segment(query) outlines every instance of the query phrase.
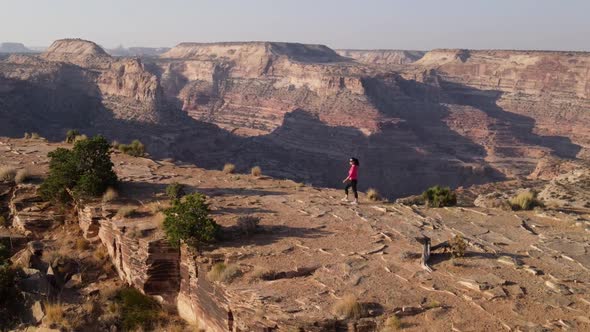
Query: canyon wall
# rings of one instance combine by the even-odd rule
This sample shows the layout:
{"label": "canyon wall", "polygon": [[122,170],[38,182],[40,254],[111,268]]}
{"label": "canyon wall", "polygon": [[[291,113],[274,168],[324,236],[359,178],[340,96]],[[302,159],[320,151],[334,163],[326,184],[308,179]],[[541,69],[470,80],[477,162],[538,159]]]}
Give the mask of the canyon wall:
{"label": "canyon wall", "polygon": [[400,65],[412,63],[423,57],[426,52],[422,51],[394,50],[365,50],[343,49],[341,50],[337,50],[337,53],[342,56],[354,59],[354,60],[367,65],[380,66]]}
{"label": "canyon wall", "polygon": [[442,50],[430,51],[418,60],[419,53],[403,53],[417,61],[399,64],[397,51],[336,52],[324,46],[287,43],[256,42],[199,44],[183,43],[156,58],[113,58],[93,42],[67,39],[56,42],[41,56],[14,55],[0,62],[0,130],[3,135],[20,136],[26,131],[34,131],[52,139],[62,139],[67,129],[77,128],[88,134],[100,134],[125,142],[139,137],[153,156],[174,158],[209,168],[220,168],[227,162],[234,162],[242,172],[258,164],[267,174],[323,186],[339,186],[350,156],[360,157],[362,164],[360,189],[375,187],[386,196],[394,197],[417,193],[434,183],[457,187],[530,174],[541,157],[588,158],[589,134],[585,129],[590,122],[588,110],[588,55],[584,53],[549,52]]}

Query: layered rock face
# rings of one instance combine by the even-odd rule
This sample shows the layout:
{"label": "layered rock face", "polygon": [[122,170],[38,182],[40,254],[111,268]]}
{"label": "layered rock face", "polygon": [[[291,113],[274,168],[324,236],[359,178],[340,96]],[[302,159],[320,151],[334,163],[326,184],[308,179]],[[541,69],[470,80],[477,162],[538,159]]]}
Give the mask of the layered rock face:
{"label": "layered rock face", "polygon": [[221,168],[225,162],[234,162],[242,172],[258,164],[270,175],[290,178],[318,185],[339,186],[351,155],[362,160],[361,190],[374,186],[386,196],[400,196],[417,193],[434,184],[460,186],[531,174],[541,157],[588,158],[589,134],[585,129],[590,122],[588,111],[588,55],[583,53],[440,50],[429,52],[418,60],[421,52],[375,51],[335,51],[320,45],[260,42],[200,44],[183,43],[154,59],[113,58],[92,42],[77,40],[60,40],[39,57],[14,55],[0,63],[0,125],[0,132],[19,137],[25,131],[37,131],[51,138],[62,138],[66,128],[78,128],[89,134],[100,133],[123,142],[139,137],[154,156],[176,158],[210,168]]}
{"label": "layered rock face", "polygon": [[436,50],[426,54],[423,58],[415,63],[415,71],[411,78],[419,80],[424,72],[434,73],[442,82],[443,89],[455,99],[481,110],[488,114],[502,114],[523,132],[529,131],[540,136],[533,144],[548,146],[561,156],[587,158],[590,144],[590,134],[586,128],[590,120],[590,75],[588,71],[590,64],[590,53],[564,52],[508,51]]}
{"label": "layered rock face", "polygon": [[32,53],[33,51],[29,49],[24,45],[21,43],[3,42],[5,43],[0,43],[0,53]]}
{"label": "layered rock face", "polygon": [[4,120],[0,127],[4,134],[21,136],[24,131],[36,131],[48,137],[54,137],[58,128],[81,128],[96,125],[96,121],[101,119],[108,122],[112,119],[134,120],[142,122],[153,122],[158,120],[160,115],[158,108],[160,90],[157,77],[146,70],[139,59],[114,59],[92,42],[68,39],[56,41],[47,51],[39,56],[14,55],[0,63],[0,117]]}
{"label": "layered rock face", "polygon": [[412,63],[423,57],[426,52],[422,51],[394,50],[361,50],[345,49],[336,51],[340,56],[351,58],[363,64],[380,66],[399,65]]}

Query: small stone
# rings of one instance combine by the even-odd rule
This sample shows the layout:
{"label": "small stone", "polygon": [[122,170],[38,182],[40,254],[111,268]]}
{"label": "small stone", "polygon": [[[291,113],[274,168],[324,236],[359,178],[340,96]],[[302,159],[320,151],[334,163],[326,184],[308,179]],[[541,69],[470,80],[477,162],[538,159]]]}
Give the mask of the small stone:
{"label": "small stone", "polygon": [[560,294],[565,295],[571,295],[572,293],[566,285],[555,283],[549,280],[548,279],[545,283],[545,285],[553,291]]}
{"label": "small stone", "polygon": [[522,264],[515,259],[509,256],[501,256],[496,260],[499,262],[503,264],[515,267],[518,267]]}
{"label": "small stone", "polygon": [[35,301],[35,302],[31,308],[32,317],[33,319],[33,323],[36,324],[40,323],[45,316],[43,305],[40,301]]}

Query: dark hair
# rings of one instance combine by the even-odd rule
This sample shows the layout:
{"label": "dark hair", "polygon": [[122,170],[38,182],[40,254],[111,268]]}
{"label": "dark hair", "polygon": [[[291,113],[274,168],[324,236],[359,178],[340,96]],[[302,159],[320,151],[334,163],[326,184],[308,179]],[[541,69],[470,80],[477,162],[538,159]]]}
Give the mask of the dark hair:
{"label": "dark hair", "polygon": [[359,162],[357,158],[351,157],[350,160],[351,161],[355,164],[353,165],[359,166]]}

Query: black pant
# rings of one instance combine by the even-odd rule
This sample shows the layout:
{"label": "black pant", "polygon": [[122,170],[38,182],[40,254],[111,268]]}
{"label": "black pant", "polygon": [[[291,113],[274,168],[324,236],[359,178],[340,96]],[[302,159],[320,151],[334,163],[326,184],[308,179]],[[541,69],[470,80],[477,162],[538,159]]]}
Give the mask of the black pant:
{"label": "black pant", "polygon": [[355,199],[358,199],[357,185],[357,180],[350,180],[347,184],[345,188],[345,192],[348,197],[348,192],[349,188],[352,188],[352,192],[353,192]]}

